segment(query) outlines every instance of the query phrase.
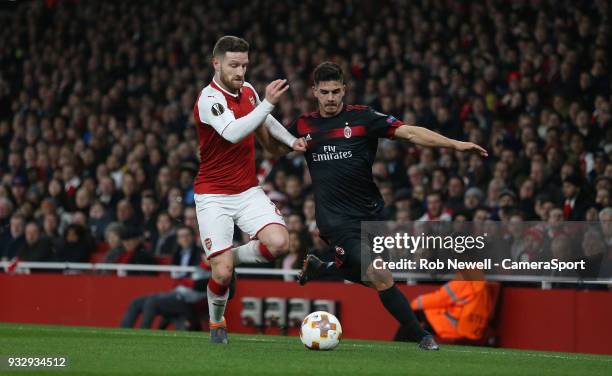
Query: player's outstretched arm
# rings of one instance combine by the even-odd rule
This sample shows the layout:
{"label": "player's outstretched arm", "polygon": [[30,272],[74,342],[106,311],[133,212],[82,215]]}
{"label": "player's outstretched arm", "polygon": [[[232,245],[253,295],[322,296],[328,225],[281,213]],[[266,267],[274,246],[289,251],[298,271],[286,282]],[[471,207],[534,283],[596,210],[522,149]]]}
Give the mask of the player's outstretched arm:
{"label": "player's outstretched arm", "polygon": [[275,140],[283,144],[287,148],[283,148],[286,150],[284,154],[288,153],[292,150],[296,151],[305,152],[306,150],[306,144],[304,140],[296,138],[292,134],[288,132],[286,128],[271,115],[268,115],[265,121],[265,126],[274,140],[270,140],[271,143]]}
{"label": "player's outstretched arm", "polygon": [[265,127],[259,127],[255,133],[258,141],[266,151],[270,152],[274,157],[279,157],[288,153],[292,151],[300,151],[302,152],[306,150],[306,143],[303,138],[294,138],[294,140],[291,147],[277,140],[270,134],[269,130]]}
{"label": "player's outstretched arm", "polygon": [[460,151],[475,151],[484,157],[488,156],[488,152],[483,148],[476,144],[469,142],[464,142],[448,138],[426,128],[403,124],[395,131],[395,137],[401,139],[409,141],[417,145],[428,147],[436,147],[451,148]]}

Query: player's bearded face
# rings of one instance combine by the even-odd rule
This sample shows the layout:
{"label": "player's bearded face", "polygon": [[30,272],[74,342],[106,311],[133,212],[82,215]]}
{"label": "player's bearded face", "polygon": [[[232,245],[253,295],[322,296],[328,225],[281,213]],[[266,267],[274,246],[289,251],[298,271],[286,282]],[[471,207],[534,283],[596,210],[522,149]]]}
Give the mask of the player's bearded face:
{"label": "player's bearded face", "polygon": [[335,116],[342,108],[342,100],[345,94],[345,85],[339,81],[324,81],[317,84],[313,89],[314,95],[317,99],[320,112],[324,116]]}
{"label": "player's bearded face", "polygon": [[244,52],[227,52],[224,58],[219,61],[219,78],[224,86],[229,90],[236,93],[244,84],[247,67],[249,62],[248,57],[248,53]]}

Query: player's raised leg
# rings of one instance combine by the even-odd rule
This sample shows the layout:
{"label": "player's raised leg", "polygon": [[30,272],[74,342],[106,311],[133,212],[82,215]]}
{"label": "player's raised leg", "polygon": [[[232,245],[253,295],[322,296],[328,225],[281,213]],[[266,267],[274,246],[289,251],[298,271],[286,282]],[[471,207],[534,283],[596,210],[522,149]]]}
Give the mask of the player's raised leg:
{"label": "player's raised leg", "polygon": [[289,236],[282,216],[276,207],[268,198],[260,187],[256,187],[244,193],[245,198],[245,202],[236,219],[236,223],[240,228],[251,236],[253,240],[239,247],[232,249],[234,257],[234,265],[238,265],[244,263],[267,263],[272,261],[287,254],[289,246]]}

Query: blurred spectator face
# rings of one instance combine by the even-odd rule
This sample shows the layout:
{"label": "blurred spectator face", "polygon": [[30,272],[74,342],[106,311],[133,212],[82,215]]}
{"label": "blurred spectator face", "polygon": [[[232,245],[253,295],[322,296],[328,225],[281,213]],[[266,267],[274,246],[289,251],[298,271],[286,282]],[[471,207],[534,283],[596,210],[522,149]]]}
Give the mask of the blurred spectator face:
{"label": "blurred spectator face", "polygon": [[505,162],[501,161],[496,163],[494,172],[494,176],[495,178],[499,178],[505,181],[508,179],[508,166]]}
{"label": "blurred spectator face", "polygon": [[606,249],[605,241],[601,233],[597,231],[593,230],[588,230],[584,236],[582,243],[582,247],[584,255],[589,258],[597,256],[604,253]]}
{"label": "blurred spectator face", "polygon": [[442,212],[442,201],[439,195],[437,194],[431,194],[427,196],[427,209],[430,215],[434,217],[438,217]]}
{"label": "blurred spectator face", "polygon": [[453,177],[449,180],[448,187],[448,191],[449,197],[461,197],[463,194],[463,184],[460,178],[458,177]]}
{"label": "blurred spectator face", "polygon": [[29,223],[26,225],[25,232],[25,239],[28,245],[33,245],[37,243],[40,238],[40,230],[37,224],[35,223]]}
{"label": "blurred spectator face", "polygon": [[175,201],[171,202],[170,203],[168,209],[168,213],[172,219],[177,220],[181,219],[182,218],[183,212],[183,207],[182,203]]}
{"label": "blurred spectator face", "polygon": [[178,230],[177,235],[177,242],[181,248],[182,249],[186,249],[192,247],[194,242],[194,237],[192,233],[189,229],[183,228],[182,228]]}
{"label": "blurred spectator face", "polygon": [[84,188],[80,188],[77,192],[75,198],[75,202],[78,209],[88,209],[91,203],[91,198],[89,192]]}
{"label": "blurred spectator face", "polygon": [[287,178],[286,187],[286,192],[287,196],[291,199],[299,199],[301,195],[301,185],[300,181],[297,177],[293,176],[291,176]]}
{"label": "blurred spectator face", "polygon": [[609,190],[599,189],[597,192],[595,202],[605,208],[606,207],[610,206],[610,192]]}
{"label": "blurred spectator face", "polygon": [[116,216],[117,220],[121,222],[125,222],[130,220],[133,214],[133,209],[129,201],[124,199],[124,200],[119,201],[117,205]]}
{"label": "blurred spectator face", "polygon": [[474,213],[473,220],[475,222],[482,223],[490,217],[488,216],[490,216],[488,211],[483,209],[479,209]]}
{"label": "blurred spectator face", "polygon": [[145,218],[149,218],[153,216],[157,207],[155,200],[152,196],[144,196],[141,201],[141,210]]}
{"label": "blurred spectator face", "polygon": [[581,136],[577,134],[573,134],[570,140],[570,148],[573,153],[577,155],[581,155],[584,150],[584,142],[582,136]]}
{"label": "blurred spectator face", "polygon": [[10,229],[11,235],[13,238],[17,238],[24,234],[24,230],[25,222],[22,216],[14,216],[11,218],[10,225]]}
{"label": "blurred spectator face", "polygon": [[136,183],[134,178],[133,175],[127,173],[123,175],[122,184],[122,191],[125,196],[128,197],[135,193],[136,189]]}
{"label": "blurred spectator face", "polygon": [[578,192],[578,187],[577,187],[573,184],[569,182],[564,182],[562,188],[563,194],[566,199],[570,199],[576,196]]}
{"label": "blurred spectator face", "polygon": [[540,186],[543,184],[544,180],[544,167],[542,163],[538,162],[533,162],[531,165],[530,173],[529,177],[533,180],[536,185]]}
{"label": "blurred spectator face", "polygon": [[52,197],[56,197],[61,194],[62,190],[62,188],[61,184],[58,180],[54,179],[49,182],[48,191],[50,196]]}
{"label": "blurred spectator face", "polygon": [[325,117],[329,117],[337,114],[341,107],[343,98],[345,94],[345,85],[339,81],[325,81],[317,83],[313,88],[313,94],[318,102],[318,107],[321,113]]}
{"label": "blurred spectator face", "polygon": [[521,185],[520,191],[519,192],[519,196],[521,200],[530,199],[532,199],[534,195],[535,191],[535,187],[533,181],[530,179],[526,179]]}
{"label": "blurred spectator face", "polygon": [[186,207],[184,213],[184,224],[189,227],[196,231],[198,230],[197,219],[196,210],[192,207]]}
{"label": "blurred spectator face", "polygon": [[419,184],[419,185],[413,187],[412,194],[412,198],[421,202],[425,200],[425,190],[424,186]]}
{"label": "blurred spectator face", "polygon": [[57,234],[58,229],[59,225],[59,221],[58,216],[52,213],[49,213],[44,216],[43,225],[43,227],[45,234],[49,235],[53,235]]}
{"label": "blurred spectator face", "polygon": [[372,166],[372,173],[374,177],[380,179],[384,179],[388,176],[388,172],[386,167],[384,163],[379,161],[375,162]]}
{"label": "blurred spectator face", "polygon": [[100,195],[111,196],[114,190],[114,183],[111,177],[104,177],[100,180],[99,187],[99,191]]}
{"label": "blurred spectator face", "polygon": [[8,218],[12,215],[13,207],[10,201],[3,197],[1,198],[0,199],[0,219],[3,219]]}
{"label": "blurred spectator face", "polygon": [[509,220],[508,225],[508,230],[514,239],[520,239],[522,235],[523,231],[523,220],[521,216],[517,215],[512,215]]}
{"label": "blurred spectator face", "polygon": [[295,214],[290,214],[287,220],[287,227],[289,231],[295,231],[299,232],[303,230],[304,228],[304,224],[301,217],[299,215]]}
{"label": "blurred spectator face", "polygon": [[413,188],[417,186],[422,184],[423,180],[423,175],[421,170],[418,166],[414,165],[408,169],[408,175],[410,183],[411,184]]}
{"label": "blurred spectator face", "polygon": [[536,214],[540,217],[541,220],[546,221],[548,220],[549,215],[550,211],[554,208],[554,203],[550,201],[545,201],[544,202],[540,202],[540,203],[536,202],[535,210]]}
{"label": "blurred spectator face", "polygon": [[432,190],[440,191],[444,189],[446,184],[446,177],[443,171],[441,170],[434,170],[432,174]]}
{"label": "blurred spectator face", "polygon": [[311,221],[315,220],[315,204],[313,200],[309,199],[308,199],[304,201],[303,209],[303,213],[306,219],[306,220]]}
{"label": "blurred spectator face", "polygon": [[380,192],[383,198],[385,205],[387,206],[393,203],[393,190],[391,186],[387,185],[384,185],[380,187]]}
{"label": "blurred spectator face", "polygon": [[547,221],[549,225],[555,226],[561,224],[564,220],[564,214],[562,209],[560,208],[554,208],[550,210]]}
{"label": "blurred spectator face", "polygon": [[565,163],[561,168],[560,175],[562,180],[563,180],[568,177],[575,174],[574,166],[573,165],[569,163]]}
{"label": "blurred spectator face", "polygon": [[293,231],[290,230],[289,235],[289,253],[292,254],[299,254],[300,249],[301,245],[301,241],[300,239],[299,232]]}
{"label": "blurred spectator face", "polygon": [[105,241],[110,245],[108,246],[112,249],[121,246],[122,242],[120,237],[120,233],[119,229],[112,230],[114,229],[108,230],[108,227],[105,233]]}
{"label": "blurred spectator face", "polygon": [[395,218],[396,224],[400,225],[402,224],[406,224],[411,221],[410,215],[410,211],[405,209],[401,209],[396,212],[396,216]]}
{"label": "blurred spectator face", "polygon": [[88,222],[87,215],[80,211],[78,211],[72,214],[71,223],[79,225],[83,227],[88,227]]}
{"label": "blurred spectator face", "polygon": [[554,238],[551,244],[551,249],[552,257],[560,260],[561,261],[567,261],[571,260],[572,256],[571,248],[570,244],[570,240],[566,235],[562,235]]}
{"label": "blurred spectator face", "polygon": [[213,64],[215,71],[215,73],[223,85],[231,92],[237,92],[242,86],[244,82],[248,64],[249,62],[248,52],[226,52],[223,56],[213,57]]}
{"label": "blurred spectator face", "polygon": [[597,208],[595,207],[591,207],[589,208],[588,208],[585,214],[585,221],[590,222],[594,222],[598,221],[598,215],[599,213]]}
{"label": "blurred spectator face", "polygon": [[172,226],[171,220],[168,214],[167,213],[163,213],[158,216],[157,223],[157,229],[160,234],[165,234],[171,230]]}
{"label": "blurred spectator face", "polygon": [[98,202],[95,202],[91,207],[89,213],[90,218],[96,219],[100,219],[104,217],[105,215],[105,210],[102,204]]}
{"label": "blurred spectator face", "polygon": [[140,245],[141,241],[141,239],[139,238],[132,238],[130,239],[126,239],[121,241],[123,246],[124,247],[126,251],[134,251]]}

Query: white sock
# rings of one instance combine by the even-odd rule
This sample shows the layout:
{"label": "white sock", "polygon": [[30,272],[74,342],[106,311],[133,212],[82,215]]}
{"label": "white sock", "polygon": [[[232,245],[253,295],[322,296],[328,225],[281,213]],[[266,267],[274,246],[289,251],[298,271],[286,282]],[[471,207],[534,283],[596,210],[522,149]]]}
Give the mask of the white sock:
{"label": "white sock", "polygon": [[241,246],[232,249],[234,260],[234,265],[238,265],[244,263],[267,263],[273,261],[272,256],[265,246],[258,240],[253,240]]}
{"label": "white sock", "polygon": [[209,312],[210,321],[214,323],[224,322],[224,313],[229,293],[229,287],[223,295],[218,295],[213,292],[210,287],[210,281],[207,290],[207,298],[208,302]]}

